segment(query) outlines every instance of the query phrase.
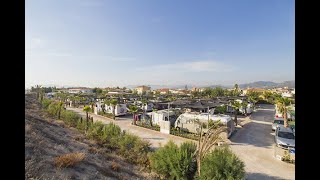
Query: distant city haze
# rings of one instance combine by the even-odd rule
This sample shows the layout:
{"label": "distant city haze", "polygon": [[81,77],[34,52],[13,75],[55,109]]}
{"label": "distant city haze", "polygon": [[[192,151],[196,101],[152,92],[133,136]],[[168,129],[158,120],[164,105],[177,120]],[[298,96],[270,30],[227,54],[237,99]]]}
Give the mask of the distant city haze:
{"label": "distant city haze", "polygon": [[63,1],[49,0],[45,1],[34,0],[26,2],[25,59],[25,86],[44,85],[96,87],[108,87],[138,85],[159,85],[163,86],[188,85],[198,86],[243,84],[258,81],[270,81],[278,83],[295,79],[295,23],[294,0],[273,0],[263,1],[235,0],[229,1],[207,0],[200,1],[170,0],[120,0],[73,0]]}

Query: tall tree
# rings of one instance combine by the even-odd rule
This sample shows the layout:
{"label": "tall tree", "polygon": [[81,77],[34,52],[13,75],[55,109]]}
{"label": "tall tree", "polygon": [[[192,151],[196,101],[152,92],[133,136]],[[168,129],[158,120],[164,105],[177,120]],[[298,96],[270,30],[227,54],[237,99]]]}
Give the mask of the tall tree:
{"label": "tall tree", "polygon": [[41,85],[36,85],[35,88],[34,88],[37,93],[37,99],[40,100],[40,95]]}
{"label": "tall tree", "polygon": [[64,103],[60,101],[59,103],[58,101],[58,119],[60,119],[61,113]]}
{"label": "tall tree", "polygon": [[206,134],[203,135],[202,129],[203,127],[203,123],[199,123],[201,122],[199,120],[198,122],[200,126],[200,137],[198,141],[198,145],[195,155],[197,162],[197,168],[198,174],[200,177],[201,169],[201,162],[205,155],[210,152],[211,148],[221,140],[222,140],[220,134],[226,130],[226,127],[221,125],[219,121],[215,123],[213,123],[209,128],[209,124],[206,126],[208,126],[208,130]]}
{"label": "tall tree", "polygon": [[287,115],[289,107],[291,104],[292,100],[288,98],[284,97],[281,97],[277,99],[276,100],[277,107],[280,112],[280,114],[281,112],[284,119],[284,127],[289,127]]}
{"label": "tall tree", "polygon": [[271,103],[272,103],[272,100],[271,99],[273,95],[272,92],[268,91],[264,91],[262,94],[263,99],[268,102]]}
{"label": "tall tree", "polygon": [[145,120],[145,116],[146,108],[145,107],[148,103],[146,99],[142,99],[141,101],[142,103],[143,117],[144,122]]}
{"label": "tall tree", "polygon": [[233,100],[234,101],[230,101],[232,102],[230,103],[232,108],[234,109],[234,121],[237,127],[238,124],[237,117],[237,115],[238,114],[240,107],[241,109],[241,103],[239,101]]}
{"label": "tall tree", "polygon": [[118,104],[118,101],[116,99],[112,99],[110,102],[111,106],[112,104],[113,112],[113,118],[115,121],[115,109]]}
{"label": "tall tree", "polygon": [[251,103],[252,101],[254,108],[255,106],[255,104],[259,101],[260,97],[259,97],[261,93],[253,91],[254,92],[251,92],[247,93],[248,99]]}
{"label": "tall tree", "polygon": [[86,112],[86,130],[88,127],[89,117],[89,113],[91,110],[90,106],[85,106],[83,109],[84,112]]}
{"label": "tall tree", "polygon": [[235,92],[238,93],[239,92],[239,88],[238,84],[235,84],[234,87]]}
{"label": "tall tree", "polygon": [[133,115],[133,124],[136,125],[135,116],[136,115],[138,111],[138,107],[134,105],[130,105],[128,109],[129,109],[129,113],[132,113]]}
{"label": "tall tree", "polygon": [[246,117],[247,115],[247,110],[248,102],[245,100],[243,100],[241,104],[241,107],[244,109],[244,113]]}

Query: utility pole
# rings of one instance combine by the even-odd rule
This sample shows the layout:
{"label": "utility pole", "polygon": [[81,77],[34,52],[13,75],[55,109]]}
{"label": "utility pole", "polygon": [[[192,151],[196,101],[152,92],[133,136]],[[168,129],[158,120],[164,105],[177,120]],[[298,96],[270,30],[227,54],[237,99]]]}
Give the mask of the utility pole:
{"label": "utility pole", "polygon": [[209,126],[209,118],[210,120],[209,115],[209,105],[208,108],[208,112],[207,110],[208,114],[208,122],[207,126]]}
{"label": "utility pole", "polygon": [[169,117],[170,115],[169,110],[170,106],[170,102],[168,102],[168,120],[169,122]]}

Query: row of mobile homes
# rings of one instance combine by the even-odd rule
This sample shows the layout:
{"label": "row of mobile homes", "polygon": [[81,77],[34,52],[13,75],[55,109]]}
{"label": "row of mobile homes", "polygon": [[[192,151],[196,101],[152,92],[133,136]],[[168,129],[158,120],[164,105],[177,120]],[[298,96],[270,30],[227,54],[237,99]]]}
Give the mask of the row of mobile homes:
{"label": "row of mobile homes", "polygon": [[[104,104],[104,103],[98,101],[98,102],[95,103],[94,112],[96,114],[98,114],[98,112],[103,111],[107,113],[113,113],[113,107],[114,106],[110,105],[109,106]],[[125,104],[117,104],[115,107],[115,116],[119,116],[126,115],[127,113],[127,105]]]}
{"label": "row of mobile homes", "polygon": [[204,123],[205,125],[202,130],[205,134],[208,130],[208,125],[210,120],[211,120],[215,122],[220,120],[220,122],[227,126],[226,138],[229,138],[235,129],[234,124],[231,117],[228,115],[216,115],[205,113],[200,113],[202,114],[196,113],[183,113],[176,119],[174,127],[181,130],[182,131],[194,133],[200,133],[201,129],[200,123]]}

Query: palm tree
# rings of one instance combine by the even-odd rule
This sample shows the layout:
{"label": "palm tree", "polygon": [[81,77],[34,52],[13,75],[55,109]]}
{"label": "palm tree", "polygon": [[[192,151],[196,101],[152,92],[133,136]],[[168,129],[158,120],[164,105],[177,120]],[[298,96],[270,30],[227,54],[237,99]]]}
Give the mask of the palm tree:
{"label": "palm tree", "polygon": [[118,104],[118,101],[116,99],[112,99],[110,102],[111,106],[112,104],[113,110],[113,118],[115,121],[115,109]]}
{"label": "palm tree", "polygon": [[198,174],[200,177],[201,167],[201,163],[202,159],[206,156],[206,154],[210,152],[212,147],[222,139],[220,135],[223,132],[227,129],[225,126],[220,126],[222,125],[218,122],[219,123],[214,123],[212,126],[208,127],[208,131],[203,135],[202,131],[203,125],[202,123],[198,122],[200,126],[200,137],[198,141],[198,145],[194,155],[196,158],[197,164],[197,168]]}
{"label": "palm tree", "polygon": [[238,84],[235,84],[234,87],[234,95],[236,96],[240,94],[239,92],[239,88]]}
{"label": "palm tree", "polygon": [[145,107],[147,104],[147,100],[146,99],[142,99],[141,101],[142,103],[143,117],[144,122],[145,120],[145,111],[146,111]]}
{"label": "palm tree", "polygon": [[287,117],[287,113],[289,108],[288,106],[290,106],[292,101],[291,99],[284,97],[279,97],[281,98],[277,98],[276,101],[277,107],[280,112],[280,114],[281,112],[284,119],[284,127],[288,127],[289,126]]}
{"label": "palm tree", "polygon": [[271,100],[272,96],[273,96],[272,92],[268,91],[264,91],[262,95],[264,100],[270,103],[272,103]]}
{"label": "palm tree", "polygon": [[89,113],[91,110],[90,106],[85,106],[83,109],[84,112],[86,112],[86,129],[88,127],[89,117]]}
{"label": "palm tree", "polygon": [[37,85],[36,84],[35,89],[37,93],[37,98],[39,101],[40,97],[40,93],[41,85]]}
{"label": "palm tree", "polygon": [[95,102],[92,102],[90,103],[91,109],[92,114],[94,112]]}
{"label": "palm tree", "polygon": [[259,99],[260,93],[256,92],[249,92],[251,93],[247,93],[248,98],[250,102],[252,102],[254,107],[255,107],[255,103],[258,102],[258,101],[260,98]]}
{"label": "palm tree", "polygon": [[243,100],[241,104],[242,108],[244,108],[244,113],[246,117],[247,115],[247,110],[248,102],[244,100]]}
{"label": "palm tree", "polygon": [[135,116],[138,111],[138,107],[134,105],[130,105],[128,109],[129,109],[129,113],[132,113],[133,115],[133,124],[136,125],[136,122],[134,118]]}
{"label": "palm tree", "polygon": [[60,101],[59,103],[58,101],[58,119],[60,119],[62,108],[64,104],[64,103]]}
{"label": "palm tree", "polygon": [[234,114],[235,118],[234,116],[234,121],[237,127],[238,123],[237,120],[237,116],[238,112],[241,107],[241,103],[238,101],[234,100],[232,101],[231,102],[231,106],[234,110]]}
{"label": "palm tree", "polygon": [[[104,105],[109,106],[110,106],[110,101],[111,100],[107,99],[105,100],[104,101]],[[105,112],[105,106],[103,109],[103,112]]]}

